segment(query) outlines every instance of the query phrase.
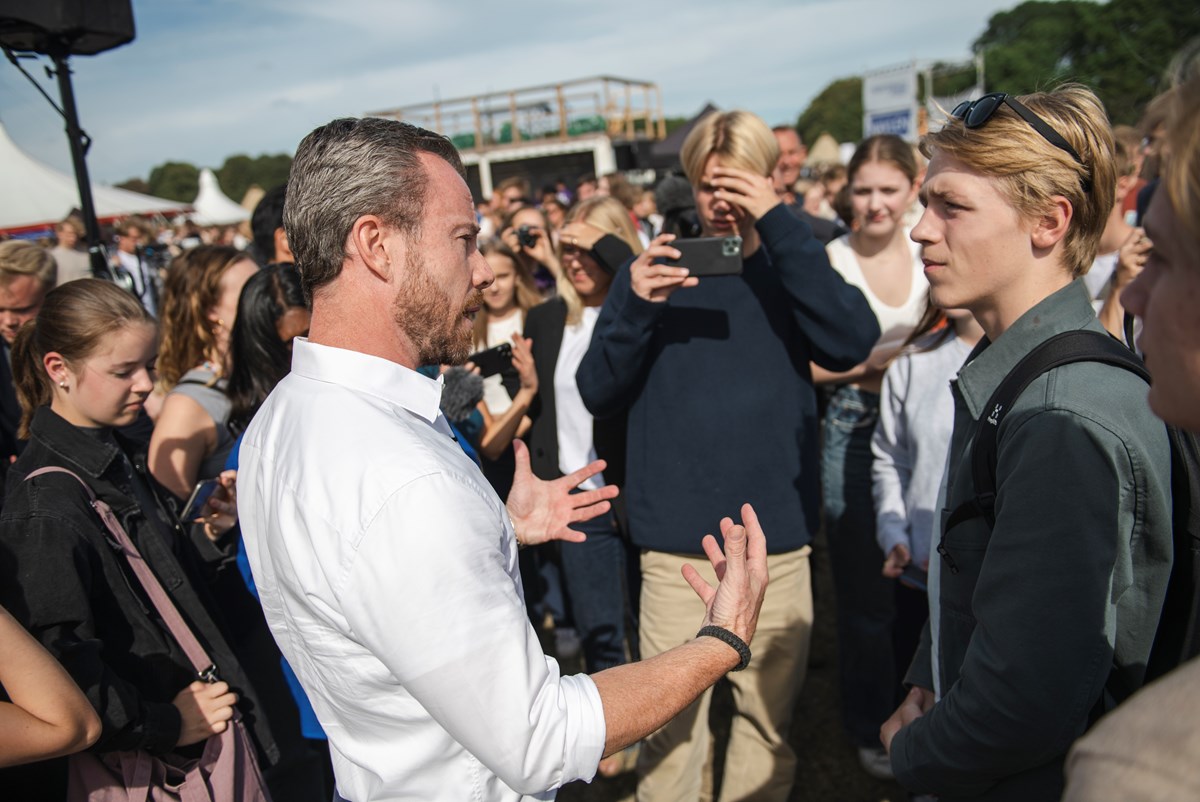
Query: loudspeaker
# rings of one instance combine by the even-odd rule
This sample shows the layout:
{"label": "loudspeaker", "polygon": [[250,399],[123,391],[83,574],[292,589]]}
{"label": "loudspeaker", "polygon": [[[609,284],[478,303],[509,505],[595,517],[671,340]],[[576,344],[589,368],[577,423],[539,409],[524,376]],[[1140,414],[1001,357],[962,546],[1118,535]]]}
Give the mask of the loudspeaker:
{"label": "loudspeaker", "polygon": [[93,55],[126,44],[134,39],[135,33],[131,0],[4,0],[0,5],[0,44],[15,50],[36,52],[51,55]]}

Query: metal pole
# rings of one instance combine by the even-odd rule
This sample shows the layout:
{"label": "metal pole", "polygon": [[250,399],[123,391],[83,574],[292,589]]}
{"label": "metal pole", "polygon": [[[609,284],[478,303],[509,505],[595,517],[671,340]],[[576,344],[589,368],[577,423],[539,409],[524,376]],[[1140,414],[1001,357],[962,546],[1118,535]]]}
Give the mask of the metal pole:
{"label": "metal pole", "polygon": [[53,61],[66,123],[66,132],[69,143],[80,199],[80,204],[85,230],[85,235],[94,276],[112,280],[112,275],[107,262],[106,251],[100,235],[86,162],[86,152],[83,133],[80,128],[78,113],[75,101],[66,51],[57,50],[50,54]]}

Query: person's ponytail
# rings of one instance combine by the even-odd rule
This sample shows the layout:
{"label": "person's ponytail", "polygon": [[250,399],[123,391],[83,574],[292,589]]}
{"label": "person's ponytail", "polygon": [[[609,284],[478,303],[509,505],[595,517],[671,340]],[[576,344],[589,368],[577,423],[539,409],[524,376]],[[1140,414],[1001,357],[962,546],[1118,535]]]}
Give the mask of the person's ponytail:
{"label": "person's ponytail", "polygon": [[44,355],[37,346],[37,319],[26,322],[19,331],[11,347],[12,367],[16,396],[21,408],[21,416],[18,429],[18,437],[23,440],[28,439],[30,435],[29,429],[34,413],[38,407],[50,404],[53,397],[51,381],[42,363]]}

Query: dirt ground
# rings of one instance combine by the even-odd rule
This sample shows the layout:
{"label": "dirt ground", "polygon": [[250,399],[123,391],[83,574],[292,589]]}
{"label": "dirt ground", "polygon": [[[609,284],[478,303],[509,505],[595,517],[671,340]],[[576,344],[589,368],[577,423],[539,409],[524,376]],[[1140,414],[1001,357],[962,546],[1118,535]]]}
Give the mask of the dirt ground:
{"label": "dirt ground", "polygon": [[[878,781],[865,774],[858,765],[855,750],[843,732],[838,711],[837,648],[833,620],[833,593],[827,553],[823,539],[819,536],[814,545],[813,560],[815,621],[808,674],[796,711],[791,741],[799,759],[795,784],[788,802],[906,802],[909,796],[897,784]],[[566,785],[557,796],[559,802],[633,802],[637,776],[631,771],[611,779],[598,778],[590,785],[579,782]],[[720,755],[731,712],[728,688],[719,684],[716,689],[709,723],[714,733],[715,751]],[[720,770],[705,785],[715,784],[719,789]]]}

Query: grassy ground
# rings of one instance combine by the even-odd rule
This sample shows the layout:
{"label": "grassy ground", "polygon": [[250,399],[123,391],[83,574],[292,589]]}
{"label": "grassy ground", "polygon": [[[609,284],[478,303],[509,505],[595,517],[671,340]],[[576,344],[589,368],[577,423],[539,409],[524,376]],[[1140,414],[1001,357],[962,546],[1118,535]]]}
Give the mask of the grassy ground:
{"label": "grassy ground", "polygon": [[[833,621],[832,585],[824,541],[818,537],[813,553],[815,622],[808,675],[797,707],[791,740],[799,759],[796,781],[789,802],[905,802],[907,795],[897,784],[876,781],[859,768],[855,751],[843,732],[838,711],[839,702],[836,672],[837,650]],[[611,779],[597,778],[592,784],[574,783],[564,787],[558,795],[559,802],[633,802],[637,779],[632,771]],[[729,727],[731,704],[727,686],[717,685],[709,721],[714,733],[715,752],[720,755]],[[720,770],[706,780],[705,787],[719,786]],[[565,665],[563,670],[579,670]]]}

